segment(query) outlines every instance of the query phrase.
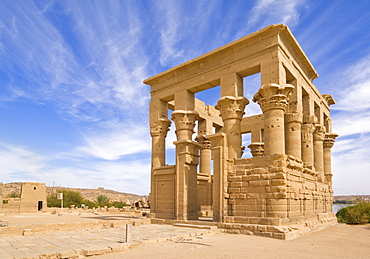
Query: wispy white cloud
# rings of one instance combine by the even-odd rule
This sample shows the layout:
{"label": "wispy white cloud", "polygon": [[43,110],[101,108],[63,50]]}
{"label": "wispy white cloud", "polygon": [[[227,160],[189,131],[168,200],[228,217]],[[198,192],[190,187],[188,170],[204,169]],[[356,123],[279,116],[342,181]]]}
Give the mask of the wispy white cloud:
{"label": "wispy white cloud", "polygon": [[2,158],[0,161],[0,166],[2,173],[1,182],[23,182],[27,181],[34,182],[43,182],[50,186],[54,184],[61,186],[71,187],[96,188],[103,185],[105,188],[139,194],[147,194],[149,189],[149,180],[150,164],[149,160],[141,160],[137,159],[133,161],[127,160],[110,161],[94,160],[87,160],[83,157],[76,157],[73,162],[66,160],[62,166],[54,164],[55,162],[59,163],[64,160],[57,156],[50,154],[48,157],[29,150],[28,148],[17,146],[2,142],[0,145],[0,155]]}
{"label": "wispy white cloud", "polygon": [[111,131],[105,131],[98,133],[91,133],[84,136],[85,145],[79,146],[72,151],[63,155],[70,157],[90,157],[108,160],[118,160],[124,156],[141,152],[150,152],[151,144],[148,127],[140,125],[126,125],[125,127],[117,128]]}
{"label": "wispy white cloud", "polygon": [[299,9],[306,4],[306,0],[258,0],[256,5],[252,9],[250,12],[252,14],[248,21],[248,25],[251,26],[264,27],[270,24],[275,24],[282,23],[286,24],[291,27],[293,27],[298,23],[300,14]]}
{"label": "wispy white cloud", "polygon": [[25,181],[30,180],[30,176],[35,180],[33,174],[37,174],[42,171],[45,167],[48,161],[46,157],[31,151],[23,147],[15,146],[5,143],[0,143],[0,157],[1,155],[0,165],[2,177],[2,181]]}
{"label": "wispy white cloud", "polygon": [[[138,108],[145,107],[149,97],[148,90],[141,80],[146,77],[146,66],[148,61],[140,44],[142,34],[141,25],[133,10],[126,6],[111,4],[100,6],[101,4],[87,6],[77,2],[66,4],[64,15],[73,21],[66,32],[60,29],[58,22],[53,19],[54,9],[49,5],[41,11],[33,4],[22,4],[13,8],[11,12],[6,13],[7,17],[2,19],[2,37],[7,41],[11,41],[12,48],[6,49],[3,58],[7,73],[13,77],[20,71],[27,80],[19,88],[20,81],[8,81],[7,85],[11,92],[8,98],[21,94],[25,97],[52,102],[61,111],[61,115],[73,120],[99,122],[111,119],[124,111],[130,110],[134,106]],[[126,11],[127,15],[122,16],[119,10]],[[90,16],[93,12],[97,16]]]}
{"label": "wispy white cloud", "polygon": [[369,55],[351,66],[344,73],[342,82],[346,83],[341,83],[342,91],[338,95],[337,99],[337,103],[332,109],[338,110],[356,112],[362,111],[370,108],[370,55]]}
{"label": "wispy white cloud", "polygon": [[370,146],[365,144],[370,142],[370,138],[368,134],[355,138],[357,139],[341,139],[339,138],[333,148],[332,159],[334,176],[333,181],[334,188],[337,195],[342,194],[355,194],[354,189],[359,194],[369,194],[369,187],[370,161],[367,156],[370,152]]}

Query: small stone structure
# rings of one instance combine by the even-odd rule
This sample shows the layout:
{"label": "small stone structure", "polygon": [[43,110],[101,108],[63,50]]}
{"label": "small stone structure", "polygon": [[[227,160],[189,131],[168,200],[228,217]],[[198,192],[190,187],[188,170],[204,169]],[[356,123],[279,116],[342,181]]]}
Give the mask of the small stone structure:
{"label": "small stone structure", "polygon": [[[322,95],[312,82],[318,75],[286,25],[272,25],[145,80],[151,87],[150,118],[150,131],[152,139],[151,198],[151,217],[180,221],[197,220],[199,216],[212,215],[213,221],[235,233],[255,234],[284,239],[293,238],[298,234],[336,222],[335,216],[332,212],[332,192],[331,148],[338,134],[332,133],[332,123],[330,117],[330,105],[335,103],[331,95]],[[245,108],[249,102],[243,95],[243,78],[260,72],[261,86],[252,99],[259,104],[262,114],[243,118]],[[168,110],[172,110],[172,116],[176,129],[176,165],[165,165],[165,139],[171,123],[168,117]],[[205,104],[195,98],[195,93],[220,85],[220,99],[215,107]],[[251,134],[251,143],[247,146],[254,157],[242,159],[242,134]],[[197,128],[195,141],[192,136],[197,121]],[[213,159],[213,175],[210,167]]]}
{"label": "small stone structure", "polygon": [[34,183],[27,182],[23,183],[14,183],[14,185],[18,185],[20,188],[17,187],[15,192],[19,195],[19,198],[9,198],[4,195],[4,187],[3,183],[0,183],[0,213],[12,214],[23,213],[29,213],[41,211],[45,210],[47,208],[46,187],[44,183]]}

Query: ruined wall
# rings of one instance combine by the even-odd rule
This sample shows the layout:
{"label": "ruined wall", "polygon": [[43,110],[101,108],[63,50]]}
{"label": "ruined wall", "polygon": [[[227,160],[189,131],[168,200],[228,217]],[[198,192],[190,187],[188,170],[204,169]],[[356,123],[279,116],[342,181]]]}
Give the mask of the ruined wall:
{"label": "ruined wall", "polygon": [[287,225],[295,223],[305,224],[309,222],[313,224],[323,219],[327,221],[335,220],[335,215],[331,212],[332,196],[332,192],[330,184],[316,172],[304,167],[301,161],[291,156],[280,154],[235,160],[233,170],[228,172],[228,215],[225,222],[234,223],[256,224],[271,225]]}
{"label": "ruined wall", "polygon": [[160,169],[156,169],[154,173],[154,186],[152,187],[151,206],[152,208],[154,203],[156,207],[162,208],[158,212],[154,209],[151,210],[152,218],[155,214],[156,217],[168,219],[175,218],[175,180],[176,182],[175,174],[175,170],[174,166],[167,166]]}

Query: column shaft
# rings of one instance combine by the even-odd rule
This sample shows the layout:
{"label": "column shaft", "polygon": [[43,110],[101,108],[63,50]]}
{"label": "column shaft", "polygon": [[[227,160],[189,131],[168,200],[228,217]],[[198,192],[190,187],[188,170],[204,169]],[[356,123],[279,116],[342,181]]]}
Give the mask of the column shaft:
{"label": "column shaft", "polygon": [[280,109],[272,109],[264,112],[264,137],[265,135],[264,142],[264,152],[266,155],[277,154],[284,154],[285,152],[284,124],[284,110]]}
{"label": "column shaft", "polygon": [[311,169],[315,168],[314,167],[314,159],[313,138],[313,133],[315,130],[314,121],[315,123],[315,117],[313,116],[308,116],[304,118],[304,123],[302,126],[302,158],[303,162],[305,162],[307,167]]}
{"label": "column shaft", "polygon": [[156,122],[154,122],[150,128],[150,132],[152,139],[152,168],[155,168],[160,167],[165,165],[165,141],[168,130],[169,132],[169,127],[171,123],[170,121],[165,119],[161,119]]}
{"label": "column shaft", "polygon": [[299,159],[303,158],[302,157],[301,138],[302,115],[302,114],[303,113],[286,113],[285,116],[285,141],[286,147],[285,147],[287,155],[291,155]]}
{"label": "column shaft", "polygon": [[332,181],[332,176],[331,157],[331,148],[333,147],[335,140],[335,138],[339,135],[335,133],[329,133],[325,135],[324,144],[323,142],[324,150],[324,174],[327,181],[327,182],[331,183]]}
{"label": "column shaft", "polygon": [[195,106],[194,102],[194,94],[185,90],[175,94],[175,110],[172,114],[172,120],[175,122],[177,141],[173,142],[176,146],[176,175],[175,212],[177,220],[181,220],[198,219],[197,189],[197,168],[199,157],[199,151],[200,145],[192,140],[192,136],[194,132],[195,123],[198,118],[198,113],[194,110]]}
{"label": "column shaft", "polygon": [[208,175],[210,175],[211,169],[210,171],[211,159],[211,144],[209,140],[204,140],[202,144],[202,148],[200,151],[200,173]]}
{"label": "column shaft", "polygon": [[244,97],[225,96],[220,98],[215,108],[219,110],[224,123],[223,131],[226,135],[228,150],[228,158],[231,159],[236,158],[240,158],[242,154],[242,148],[241,125],[241,120],[244,113],[244,107],[250,102]]}
{"label": "column shaft", "polygon": [[316,129],[314,133],[314,144],[313,142],[314,150],[314,162],[315,170],[321,174],[323,177],[324,175],[324,150],[323,143],[325,135],[325,127],[324,127],[320,125],[315,127],[317,128]]}
{"label": "column shaft", "polygon": [[294,88],[294,86],[288,84],[284,85],[272,84],[268,84],[262,86],[259,90],[254,96],[253,101],[259,104],[264,114],[264,155],[281,154],[285,154],[285,144],[284,121],[284,115],[288,102],[288,97],[290,93]]}

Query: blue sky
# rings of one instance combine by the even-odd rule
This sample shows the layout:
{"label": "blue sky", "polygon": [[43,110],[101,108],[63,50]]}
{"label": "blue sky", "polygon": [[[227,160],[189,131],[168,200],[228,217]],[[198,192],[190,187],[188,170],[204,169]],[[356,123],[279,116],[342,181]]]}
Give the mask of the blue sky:
{"label": "blue sky", "polygon": [[[108,189],[139,194],[148,194],[150,173],[150,140],[148,120],[149,87],[141,82],[147,78],[269,25],[283,23],[288,25],[320,76],[313,81],[322,94],[332,94],[338,104],[331,106],[335,132],[340,134],[333,149],[334,190],[336,195],[347,194],[370,194],[370,73],[370,1],[364,0],[352,1],[264,0],[216,1],[111,1],[52,1],[0,0],[0,181],[5,183],[19,181],[44,182],[48,185],[88,188],[104,187]],[[258,75],[245,79],[246,96],[250,101],[258,85]],[[213,105],[218,98],[217,89],[196,96]],[[246,107],[247,115],[253,114],[257,108],[251,104]],[[168,138],[169,144],[173,139],[173,132]]]}

